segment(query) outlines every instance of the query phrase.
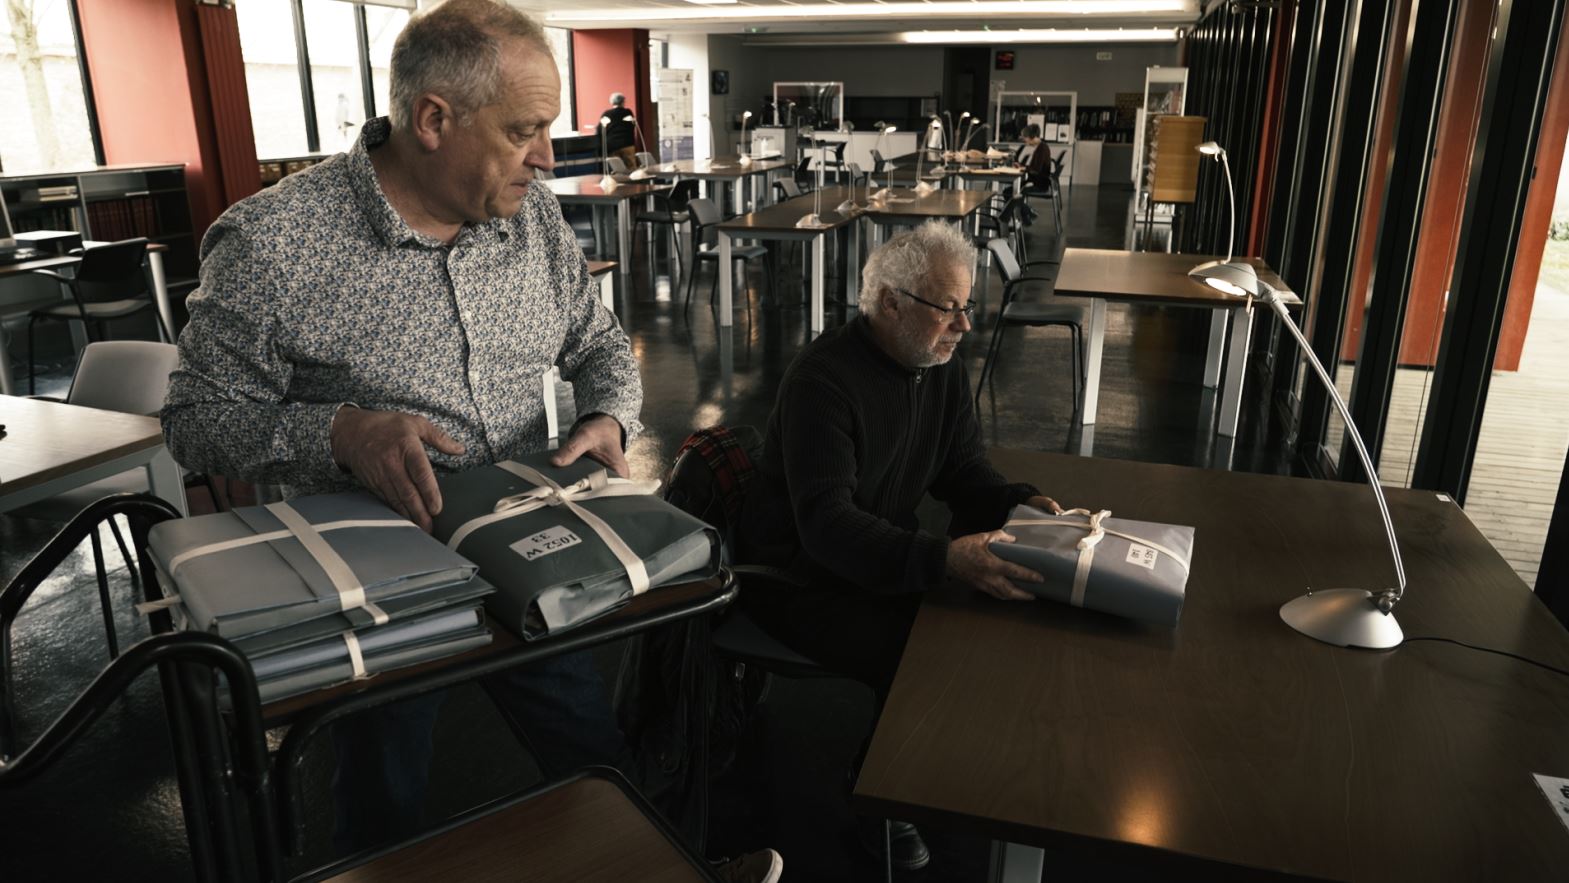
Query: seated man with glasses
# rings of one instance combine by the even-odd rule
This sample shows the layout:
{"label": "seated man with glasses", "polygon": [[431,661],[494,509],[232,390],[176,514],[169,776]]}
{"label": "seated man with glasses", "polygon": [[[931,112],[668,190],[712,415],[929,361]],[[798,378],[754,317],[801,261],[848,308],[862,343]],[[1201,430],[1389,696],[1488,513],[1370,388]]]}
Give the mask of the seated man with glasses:
{"label": "seated man with glasses", "polygon": [[[1023,502],[1055,512],[1061,508],[1030,485],[1008,482],[986,459],[964,361],[954,357],[976,311],[969,299],[976,252],[960,229],[934,220],[873,250],[863,270],[859,317],[807,345],[786,371],[766,431],[764,448],[738,523],[737,561],[781,566],[800,579],[800,589],[744,591],[741,602],[765,631],[822,666],[872,686],[880,702],[885,699],[923,593],[951,579],[1007,601],[1032,598],[1009,581],[1041,581],[1040,575],[992,555],[987,544],[1014,540],[999,528],[1011,507]],[[926,864],[930,855],[912,826],[894,823],[894,866],[912,870]],[[953,516],[946,536],[921,529],[916,510],[927,494],[947,504]],[[874,822],[864,832],[881,853],[881,822]]]}

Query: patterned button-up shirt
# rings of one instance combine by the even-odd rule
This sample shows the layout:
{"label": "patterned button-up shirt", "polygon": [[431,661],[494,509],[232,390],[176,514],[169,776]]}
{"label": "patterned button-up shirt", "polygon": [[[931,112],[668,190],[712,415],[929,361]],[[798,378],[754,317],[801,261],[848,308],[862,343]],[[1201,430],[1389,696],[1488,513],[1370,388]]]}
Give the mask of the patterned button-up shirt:
{"label": "patterned button-up shirt", "polygon": [[180,358],[162,414],[164,436],[175,459],[188,468],[286,486],[289,493],[320,493],[354,485],[332,461],[329,441],[332,419],[344,403],[424,416],[467,448],[454,458],[427,448],[438,470],[455,470],[494,462],[547,446],[543,377],[554,366],[572,383],[579,413],[605,412],[635,436],[642,395],[636,360],[614,315],[602,306],[579,246],[552,193],[541,184],[530,185],[515,217],[465,225],[451,246],[412,230],[388,203],[367,152],[387,139],[390,127],[384,117],[366,123],[354,147],[225,210],[203,239],[199,290],[189,298],[190,323],[180,335]]}

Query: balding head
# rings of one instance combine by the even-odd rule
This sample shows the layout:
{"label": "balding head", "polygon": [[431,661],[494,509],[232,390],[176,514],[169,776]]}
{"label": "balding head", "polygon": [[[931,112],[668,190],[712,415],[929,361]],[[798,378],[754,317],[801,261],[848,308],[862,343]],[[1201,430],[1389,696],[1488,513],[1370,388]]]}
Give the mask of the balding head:
{"label": "balding head", "polygon": [[394,44],[390,73],[390,117],[393,130],[408,130],[414,103],[422,94],[437,94],[449,104],[460,121],[466,121],[474,111],[494,101],[501,90],[503,45],[521,39],[549,57],[552,51],[541,25],[523,13],[497,0],[448,0],[414,14]]}

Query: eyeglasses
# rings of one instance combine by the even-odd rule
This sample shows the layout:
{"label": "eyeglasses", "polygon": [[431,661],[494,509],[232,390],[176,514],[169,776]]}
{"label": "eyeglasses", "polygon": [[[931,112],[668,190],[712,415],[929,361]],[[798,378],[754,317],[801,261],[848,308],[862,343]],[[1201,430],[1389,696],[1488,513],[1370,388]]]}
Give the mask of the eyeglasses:
{"label": "eyeglasses", "polygon": [[945,307],[922,298],[904,289],[895,287],[894,290],[916,301],[932,308],[943,314],[945,321],[952,321],[957,314],[962,314],[966,320],[973,320],[978,306],[972,301],[962,306]]}

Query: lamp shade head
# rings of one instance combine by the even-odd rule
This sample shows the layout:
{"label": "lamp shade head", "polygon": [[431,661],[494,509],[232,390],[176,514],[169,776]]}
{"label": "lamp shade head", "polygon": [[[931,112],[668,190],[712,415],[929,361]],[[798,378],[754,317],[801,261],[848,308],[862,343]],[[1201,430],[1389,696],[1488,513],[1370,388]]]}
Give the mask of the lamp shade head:
{"label": "lamp shade head", "polygon": [[1225,155],[1225,151],[1217,142],[1209,141],[1197,145],[1197,151],[1206,156],[1218,158]]}
{"label": "lamp shade head", "polygon": [[1248,296],[1261,296],[1270,289],[1259,280],[1255,270],[1250,264],[1240,261],[1213,261],[1200,264],[1189,271],[1188,276],[1226,294],[1239,297]]}
{"label": "lamp shade head", "polygon": [[939,130],[943,128],[941,119],[934,117],[929,125],[933,128]]}
{"label": "lamp shade head", "polygon": [[959,118],[961,121],[965,119],[970,117],[971,115],[969,111],[962,111]]}
{"label": "lamp shade head", "polygon": [[750,119],[754,114],[749,110],[743,112],[742,117],[743,121],[744,120]]}
{"label": "lamp shade head", "polygon": [[884,133],[892,133],[897,131],[897,126],[893,125],[888,125],[883,129]]}

